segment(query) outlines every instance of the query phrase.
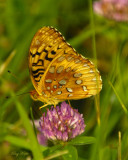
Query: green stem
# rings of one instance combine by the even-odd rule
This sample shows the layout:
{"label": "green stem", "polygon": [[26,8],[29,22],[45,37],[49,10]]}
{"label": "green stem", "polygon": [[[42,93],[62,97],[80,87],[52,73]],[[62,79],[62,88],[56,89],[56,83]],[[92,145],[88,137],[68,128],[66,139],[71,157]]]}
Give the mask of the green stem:
{"label": "green stem", "polygon": [[[95,65],[97,69],[97,57],[96,48],[95,33],[95,31],[94,18],[92,4],[92,0],[89,0],[89,4],[90,8],[89,6],[90,10],[90,25],[92,32],[92,42],[93,48],[92,46],[93,50],[93,56],[95,60]],[[100,101],[99,96],[98,94],[95,98],[95,105],[97,113],[97,120],[99,126],[100,124],[100,102],[99,104]]]}
{"label": "green stem", "polygon": [[108,82],[112,88],[115,94],[121,105],[123,109],[126,114],[128,113],[127,109],[123,103],[117,92],[114,87],[112,83],[108,80]]}

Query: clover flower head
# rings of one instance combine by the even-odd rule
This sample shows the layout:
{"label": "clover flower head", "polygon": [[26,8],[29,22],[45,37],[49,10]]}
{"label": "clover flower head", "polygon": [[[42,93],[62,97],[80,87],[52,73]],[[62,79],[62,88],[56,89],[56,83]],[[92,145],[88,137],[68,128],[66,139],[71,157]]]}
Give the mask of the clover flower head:
{"label": "clover flower head", "polygon": [[40,130],[46,138],[52,140],[67,141],[77,136],[84,132],[85,128],[84,119],[83,120],[83,115],[78,112],[78,110],[74,109],[71,108],[66,102],[62,102],[61,107],[57,106],[56,108],[52,107],[50,110],[48,109],[46,116],[45,113],[43,114],[39,123],[40,125]]}
{"label": "clover flower head", "polygon": [[128,0],[102,0],[94,2],[93,6],[95,13],[96,13],[105,17],[109,19],[112,19],[116,21],[128,21]]}

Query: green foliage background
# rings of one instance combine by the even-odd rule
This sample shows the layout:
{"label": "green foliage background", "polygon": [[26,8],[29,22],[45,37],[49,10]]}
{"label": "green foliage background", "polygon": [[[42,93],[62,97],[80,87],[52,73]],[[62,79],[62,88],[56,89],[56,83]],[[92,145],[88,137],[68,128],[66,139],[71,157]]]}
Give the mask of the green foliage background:
{"label": "green foliage background", "polygon": [[[128,120],[127,116],[128,98],[128,28],[128,22],[120,23],[100,17],[92,13],[92,1],[90,0],[40,0],[0,0],[0,160],[31,159],[39,160],[49,156],[50,159],[57,157],[53,159],[63,159],[96,160],[122,160],[128,160]],[[33,87],[29,76],[28,63],[28,51],[32,38],[37,30],[44,26],[51,26],[55,27],[63,34],[66,39],[78,52],[92,60],[96,64],[101,74],[103,81],[103,88],[100,95],[100,99],[92,97],[87,99],[76,101],[71,101],[72,107],[77,108],[84,116],[86,125],[86,129],[83,135],[86,139],[76,139],[76,141],[68,143],[65,147],[58,145],[51,145],[46,147],[38,145],[34,131],[30,122],[32,113],[35,119],[37,119],[42,115],[38,109],[42,104],[41,102],[33,102],[28,93],[21,96],[14,96],[16,95],[30,91]],[[13,73],[11,74],[7,73],[9,69]],[[10,98],[5,98],[6,96],[10,96]],[[45,112],[46,108],[41,111]]]}

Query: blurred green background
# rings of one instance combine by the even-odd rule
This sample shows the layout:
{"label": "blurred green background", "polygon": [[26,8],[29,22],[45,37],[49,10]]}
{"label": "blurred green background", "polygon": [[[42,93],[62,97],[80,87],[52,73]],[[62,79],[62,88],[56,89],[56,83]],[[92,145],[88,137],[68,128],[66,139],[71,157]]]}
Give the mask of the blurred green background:
{"label": "blurred green background", "polygon": [[[26,129],[27,127],[24,121],[24,113],[21,113],[20,107],[23,108],[31,120],[31,114],[30,110],[31,106],[34,119],[39,119],[41,114],[38,108],[43,104],[40,102],[33,102],[28,93],[20,96],[14,96],[19,94],[29,92],[33,87],[30,79],[28,67],[28,54],[29,48],[32,38],[38,29],[44,26],[52,26],[58,29],[66,39],[77,51],[79,53],[90,59],[95,63],[97,62],[97,66],[101,74],[103,82],[103,88],[100,95],[100,105],[96,104],[97,99],[93,97],[86,99],[74,101],[71,101],[72,107],[77,108],[84,116],[86,127],[84,135],[87,136],[93,136],[97,139],[95,144],[80,146],[76,146],[78,153],[78,159],[93,160],[121,160],[120,156],[122,156],[122,160],[128,160],[128,121],[127,117],[128,95],[128,27],[128,23],[121,23],[106,19],[93,14],[92,9],[92,0],[35,0],[0,0],[0,159],[4,160],[23,159],[31,158],[33,152],[28,149],[25,144],[20,142],[20,139],[30,140],[34,145],[34,141],[31,136],[31,130],[27,131],[28,135],[26,133]],[[20,138],[16,140],[11,139],[13,135]],[[98,116],[100,119],[100,124],[96,121]],[[121,134],[121,138],[118,137],[119,130]],[[45,107],[42,111],[46,111]],[[10,70],[12,74],[8,73]],[[6,98],[8,96],[11,98]],[[26,154],[21,154],[23,152]]]}

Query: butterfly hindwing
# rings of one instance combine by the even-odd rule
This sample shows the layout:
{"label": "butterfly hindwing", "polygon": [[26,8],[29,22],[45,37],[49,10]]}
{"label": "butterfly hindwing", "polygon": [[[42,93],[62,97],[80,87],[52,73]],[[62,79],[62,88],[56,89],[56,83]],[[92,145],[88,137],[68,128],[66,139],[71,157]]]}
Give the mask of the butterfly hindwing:
{"label": "butterfly hindwing", "polygon": [[95,68],[95,67],[92,62],[91,62],[80,55],[76,53],[73,54],[69,52],[69,53],[61,55],[54,61],[50,65],[45,75],[45,79],[41,79],[40,83],[39,88],[42,88],[48,92],[53,97],[60,100],[73,99],[79,99],[89,97],[96,94],[101,90],[102,86],[101,78],[100,77],[99,73]]}

